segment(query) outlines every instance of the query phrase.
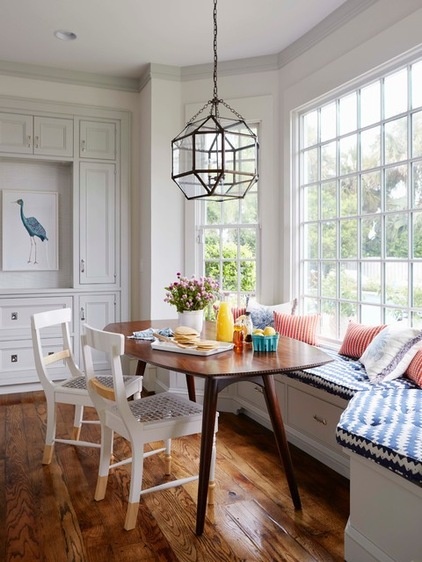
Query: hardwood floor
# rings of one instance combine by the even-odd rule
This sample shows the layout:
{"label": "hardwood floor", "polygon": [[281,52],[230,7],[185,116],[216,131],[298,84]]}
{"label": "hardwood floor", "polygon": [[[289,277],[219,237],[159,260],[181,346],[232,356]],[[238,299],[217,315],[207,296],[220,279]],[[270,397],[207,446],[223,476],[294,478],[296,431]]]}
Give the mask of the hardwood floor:
{"label": "hardwood floor", "polygon": [[[349,509],[349,482],[314,459],[292,446],[291,451],[303,507],[295,513],[271,432],[242,415],[221,414],[217,439],[216,500],[214,507],[208,507],[204,534],[200,538],[194,534],[197,482],[145,496],[140,503],[137,528],[128,532],[123,529],[129,482],[127,468],[118,468],[110,475],[105,500],[98,502],[93,501],[99,453],[97,449],[79,448],[57,443],[51,466],[41,465],[45,427],[45,402],[43,392],[0,396],[0,560],[26,562],[63,562],[67,561],[104,562],[154,561],[173,562],[253,561],[326,562],[343,561],[343,535]],[[173,472],[179,475],[191,471],[197,462],[199,451],[199,435],[174,441]],[[149,482],[161,481],[163,461],[157,456],[145,461],[145,479]],[[61,405],[58,412],[59,430],[65,432],[72,424],[72,407]],[[116,438],[115,454],[118,458],[128,451],[122,438]],[[84,427],[82,438],[99,436],[98,425]]]}

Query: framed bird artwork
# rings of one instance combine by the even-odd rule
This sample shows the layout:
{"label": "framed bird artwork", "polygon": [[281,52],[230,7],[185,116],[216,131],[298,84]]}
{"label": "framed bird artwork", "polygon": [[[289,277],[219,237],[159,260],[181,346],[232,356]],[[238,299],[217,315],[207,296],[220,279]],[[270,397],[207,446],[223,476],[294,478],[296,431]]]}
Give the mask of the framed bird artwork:
{"label": "framed bird artwork", "polygon": [[7,271],[35,271],[57,270],[59,266],[58,245],[58,192],[39,192],[12,190],[2,190],[2,270]]}

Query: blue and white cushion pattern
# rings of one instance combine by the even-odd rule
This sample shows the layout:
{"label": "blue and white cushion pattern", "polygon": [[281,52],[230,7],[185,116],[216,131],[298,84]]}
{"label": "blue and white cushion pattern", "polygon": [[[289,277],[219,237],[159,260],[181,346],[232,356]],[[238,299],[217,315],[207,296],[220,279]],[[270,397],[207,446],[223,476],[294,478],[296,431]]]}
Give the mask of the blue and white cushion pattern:
{"label": "blue and white cushion pattern", "polygon": [[394,385],[389,387],[384,383],[382,387],[374,388],[372,385],[372,390],[357,393],[341,416],[336,431],[336,437],[339,444],[355,453],[373,461],[394,472],[414,483],[422,486],[422,390],[418,388],[397,387],[397,379]]}
{"label": "blue and white cushion pattern", "polygon": [[344,399],[350,399],[357,391],[370,389],[370,384],[364,368],[360,362],[341,355],[332,350],[320,347],[320,349],[329,355],[334,361],[321,366],[304,370],[288,372],[287,375],[313,387],[319,388]]}
{"label": "blue and white cushion pattern", "polygon": [[[321,366],[304,370],[290,372],[286,373],[289,377],[297,379],[304,383],[323,390],[347,400],[351,398],[359,391],[364,391],[377,386],[370,382],[364,367],[359,361],[340,355],[336,352],[327,348],[320,347],[321,350],[331,357],[333,361]],[[403,378],[392,381],[382,383],[383,388],[415,388],[415,384],[408,379]]]}

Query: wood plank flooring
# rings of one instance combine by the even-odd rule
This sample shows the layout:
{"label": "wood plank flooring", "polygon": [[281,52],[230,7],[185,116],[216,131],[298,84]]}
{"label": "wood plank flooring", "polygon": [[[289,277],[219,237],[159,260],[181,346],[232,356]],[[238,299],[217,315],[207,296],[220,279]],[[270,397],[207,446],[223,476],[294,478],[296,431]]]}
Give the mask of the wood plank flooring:
{"label": "wood plank flooring", "polygon": [[[303,507],[301,511],[294,510],[271,432],[242,415],[220,414],[217,442],[217,457],[215,506],[208,507],[204,535],[198,538],[194,533],[195,525],[197,482],[144,496],[140,504],[137,528],[128,532],[123,529],[129,483],[128,468],[121,467],[110,474],[105,500],[97,502],[93,499],[99,453],[97,449],[56,444],[52,462],[48,467],[41,464],[45,431],[45,400],[42,392],[0,396],[0,561],[39,562],[128,562],[135,561],[156,562],[226,562],[337,562],[343,560],[343,535],[349,509],[349,482],[292,445],[291,451]],[[200,437],[194,436],[174,441],[172,472],[177,475],[188,474],[198,463]],[[144,479],[149,483],[162,481],[163,460],[158,456],[146,459]],[[63,436],[72,424],[72,406],[61,405],[58,410],[59,431]],[[124,439],[116,438],[114,455],[118,458],[128,453]],[[84,427],[81,438],[99,438],[98,425]]]}

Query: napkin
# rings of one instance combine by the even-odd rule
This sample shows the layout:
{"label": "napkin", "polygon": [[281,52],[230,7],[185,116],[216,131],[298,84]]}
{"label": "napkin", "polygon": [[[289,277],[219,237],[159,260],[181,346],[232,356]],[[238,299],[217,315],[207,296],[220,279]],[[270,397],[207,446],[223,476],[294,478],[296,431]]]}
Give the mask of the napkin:
{"label": "napkin", "polygon": [[168,337],[172,337],[174,335],[171,328],[167,328],[159,329],[150,328],[140,331],[135,331],[132,336],[128,336],[134,339],[138,339],[148,341],[155,341],[154,333],[158,333],[161,335]]}

